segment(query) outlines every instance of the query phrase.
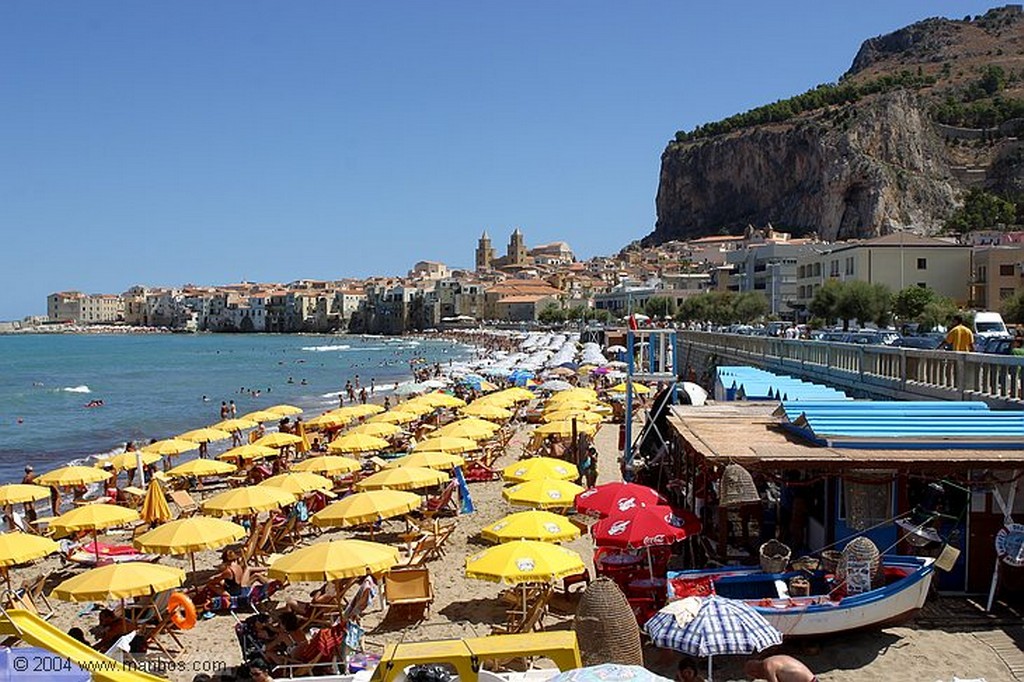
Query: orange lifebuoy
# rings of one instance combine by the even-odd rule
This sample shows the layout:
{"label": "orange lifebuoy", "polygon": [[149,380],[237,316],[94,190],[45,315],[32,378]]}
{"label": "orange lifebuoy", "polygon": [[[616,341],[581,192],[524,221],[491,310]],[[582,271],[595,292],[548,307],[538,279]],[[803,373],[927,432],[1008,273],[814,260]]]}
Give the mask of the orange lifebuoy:
{"label": "orange lifebuoy", "polygon": [[178,628],[182,630],[188,630],[193,628],[197,622],[197,614],[196,609],[191,599],[184,592],[174,592],[169,596],[167,607],[170,614],[171,622]]}

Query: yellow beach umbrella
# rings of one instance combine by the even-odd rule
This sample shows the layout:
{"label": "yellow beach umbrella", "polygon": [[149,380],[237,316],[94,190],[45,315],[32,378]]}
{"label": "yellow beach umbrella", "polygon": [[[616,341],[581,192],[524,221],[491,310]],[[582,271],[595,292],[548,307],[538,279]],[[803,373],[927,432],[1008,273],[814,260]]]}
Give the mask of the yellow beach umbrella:
{"label": "yellow beach umbrella", "polygon": [[540,479],[517,484],[503,489],[502,494],[503,498],[510,503],[517,506],[524,506],[541,509],[556,508],[571,508],[577,495],[586,489],[569,481],[554,479]]}
{"label": "yellow beach umbrella", "polygon": [[362,469],[359,461],[346,457],[331,455],[324,455],[310,458],[292,465],[290,471],[317,473],[324,476],[332,476],[353,473]]}
{"label": "yellow beach umbrella", "polygon": [[169,521],[172,517],[171,511],[160,483],[153,479],[148,485],[143,501],[140,512],[141,517],[146,523],[151,524],[159,522]]}
{"label": "yellow beach umbrella", "polygon": [[265,479],[259,485],[277,488],[298,496],[315,491],[330,491],[334,485],[330,479],[318,474],[310,472],[292,471]]}
{"label": "yellow beach umbrella", "polygon": [[547,542],[557,542],[570,541],[579,537],[581,533],[580,529],[565,517],[548,511],[531,510],[511,514],[494,523],[484,527],[481,531],[482,537],[493,542],[506,542],[518,540],[533,540]]}
{"label": "yellow beach umbrella", "polygon": [[560,459],[548,457],[532,457],[506,466],[502,471],[502,476],[505,481],[513,483],[544,479],[573,480],[578,479],[578,471],[576,466]]}
{"label": "yellow beach umbrella", "polygon": [[185,573],[179,568],[145,562],[122,562],[92,569],[61,582],[50,595],[65,601],[80,602],[92,602],[109,601],[156,594],[182,585],[185,579]]}
{"label": "yellow beach umbrella", "polygon": [[209,476],[229,474],[237,470],[236,466],[228,462],[208,459],[194,459],[174,467],[166,472],[168,476],[177,477],[186,477],[190,476],[198,478]]}
{"label": "yellow beach umbrella", "polygon": [[385,411],[384,406],[372,403],[366,403],[364,404],[354,405],[344,409],[349,410],[358,417],[362,417],[374,415],[382,413]]}
{"label": "yellow beach umbrella", "polygon": [[362,490],[383,489],[400,490],[411,490],[429,487],[443,483],[450,479],[448,474],[431,469],[420,467],[402,467],[391,469],[385,469],[361,480],[355,486]]}
{"label": "yellow beach umbrella", "polygon": [[475,417],[490,420],[505,420],[513,417],[513,412],[497,405],[493,404],[478,404],[478,401],[460,409],[461,415]]}
{"label": "yellow beach umbrella", "polygon": [[112,474],[94,467],[74,465],[59,468],[35,478],[36,484],[50,486],[68,486],[85,485],[105,481],[111,478]]}
{"label": "yellow beach umbrella", "polygon": [[520,387],[512,387],[487,396],[481,399],[490,400],[497,396],[501,396],[504,398],[509,398],[518,403],[527,402],[535,398],[535,394],[527,389]]}
{"label": "yellow beach umbrella", "polygon": [[354,416],[337,414],[330,412],[312,418],[305,422],[307,428],[320,430],[321,429],[340,428],[354,419]]}
{"label": "yellow beach umbrella", "polygon": [[245,537],[247,533],[244,527],[226,520],[204,516],[193,516],[165,523],[137,537],[132,544],[141,551],[167,555],[189,554],[192,564],[192,571],[196,570],[194,553],[206,549],[217,549]]}
{"label": "yellow beach umbrella", "polygon": [[119,471],[135,469],[140,457],[144,466],[152,464],[161,460],[163,456],[155,452],[137,451],[131,451],[117,454],[109,458],[97,461],[95,466],[99,467],[103,467],[110,464],[115,471]]}
{"label": "yellow beach umbrella", "polygon": [[69,511],[55,518],[50,522],[49,527],[63,534],[83,530],[96,530],[125,525],[139,519],[139,515],[135,510],[112,504],[98,503],[84,505]]}
{"label": "yellow beach umbrella", "polygon": [[[553,436],[567,438],[573,436],[573,422],[569,421],[559,421],[555,422],[550,422],[536,428],[533,433],[538,436]],[[591,434],[595,433],[598,425],[589,423],[577,421],[575,424],[575,429],[576,433]]]}
{"label": "yellow beach umbrella", "polygon": [[218,460],[228,461],[245,460],[255,460],[277,455],[278,453],[276,449],[265,445],[248,444],[232,448],[217,456]]}
{"label": "yellow beach umbrella", "polygon": [[205,427],[186,432],[177,436],[178,439],[202,443],[206,443],[214,441],[225,440],[231,438],[231,433],[215,428]]}
{"label": "yellow beach umbrella", "polygon": [[223,516],[246,515],[272,510],[295,502],[295,496],[279,488],[271,486],[260,486],[244,486],[228,490],[215,495],[204,502],[201,506],[203,513],[212,516]]}
{"label": "yellow beach umbrella", "polygon": [[363,577],[368,573],[375,574],[390,570],[399,560],[399,549],[378,543],[358,540],[337,540],[316,544],[296,550],[278,558],[270,565],[268,573],[271,578],[294,581],[324,582]]}
{"label": "yellow beach umbrella", "polygon": [[441,407],[450,408],[462,407],[466,405],[466,401],[448,394],[435,392],[425,394],[406,402],[402,405],[417,404],[423,404],[436,409]]}
{"label": "yellow beach umbrella", "polygon": [[262,423],[274,421],[278,421],[283,417],[280,414],[266,410],[259,410],[245,414],[240,417],[242,419]]}
{"label": "yellow beach umbrella", "polygon": [[367,419],[367,423],[389,423],[400,424],[409,423],[415,421],[420,417],[416,412],[409,412],[395,409],[374,416]]}
{"label": "yellow beach umbrella", "polygon": [[419,417],[426,415],[432,412],[437,408],[425,403],[413,401],[407,401],[396,406],[394,409],[401,412],[413,414]]}
{"label": "yellow beach umbrella", "polygon": [[378,452],[387,449],[391,447],[390,443],[384,439],[369,435],[356,433],[348,433],[332,441],[328,445],[328,451],[334,453],[349,453]]}
{"label": "yellow beach umbrella", "polygon": [[603,421],[604,417],[596,412],[574,409],[561,409],[550,412],[547,412],[542,415],[541,419],[545,422],[566,421],[570,422],[574,419],[579,423],[597,424]]}
{"label": "yellow beach umbrella", "polygon": [[281,416],[289,416],[301,414],[303,412],[302,408],[293,405],[285,404],[280,404],[271,407],[265,408],[265,412],[271,412]]}
{"label": "yellow beach umbrella", "polygon": [[0,506],[31,502],[39,500],[46,499],[50,496],[50,489],[41,485],[29,484],[8,484],[4,485],[0,485]]}
{"label": "yellow beach umbrella", "polygon": [[231,432],[245,429],[254,428],[259,425],[257,421],[241,418],[234,418],[221,421],[211,426],[210,428]]}
{"label": "yellow beach umbrella", "polygon": [[425,452],[416,452],[389,462],[385,468],[410,467],[419,467],[440,470],[449,470],[455,467],[462,467],[465,463],[464,458],[458,455],[440,451],[429,451]]}
{"label": "yellow beach umbrella", "polygon": [[[646,394],[650,393],[650,388],[642,384],[636,382],[632,382],[632,392],[640,394]],[[625,393],[627,389],[627,385],[624,381],[608,389],[610,392]]]}
{"label": "yellow beach umbrella", "polygon": [[601,402],[596,398],[589,398],[578,396],[569,399],[556,401],[549,401],[544,404],[542,411],[546,413],[570,410],[580,410],[582,411],[591,410]]}
{"label": "yellow beach umbrella", "polygon": [[422,503],[422,497],[417,494],[395,490],[375,490],[353,494],[329,505],[312,516],[312,523],[319,527],[352,527],[406,514],[420,507]]}
{"label": "yellow beach umbrella", "polygon": [[286,433],[278,432],[273,432],[265,435],[255,441],[253,445],[265,446],[275,448],[282,448],[298,444],[302,442],[301,437]]}
{"label": "yellow beach umbrella", "polygon": [[468,438],[476,440],[483,440],[492,437],[497,430],[499,430],[499,426],[485,420],[470,417],[453,422],[441,428],[433,433],[437,436],[448,436],[464,438]]}
{"label": "yellow beach umbrella", "polygon": [[546,402],[548,403],[575,400],[580,399],[594,401],[598,400],[598,395],[595,389],[581,387],[577,387],[559,392],[550,397]]}
{"label": "yellow beach umbrella", "polygon": [[436,452],[461,453],[469,452],[481,449],[481,447],[477,441],[469,438],[460,438],[448,436],[442,436],[438,437],[430,438],[419,443],[413,448],[412,452]]}
{"label": "yellow beach umbrella", "polygon": [[402,433],[402,429],[395,424],[378,422],[374,423],[365,423],[352,428],[347,431],[347,434],[360,434],[372,436],[380,438],[387,438]]}
{"label": "yellow beach umbrella", "polygon": [[526,583],[551,583],[569,576],[582,573],[586,569],[579,554],[568,549],[546,542],[526,540],[517,540],[489,548],[467,558],[466,563],[466,573],[467,577],[512,585],[518,585]]}
{"label": "yellow beach umbrella", "polygon": [[155,453],[164,456],[174,456],[198,449],[198,443],[179,439],[172,438],[163,440],[144,446],[141,450],[148,453]]}
{"label": "yellow beach umbrella", "polygon": [[51,539],[36,535],[20,532],[0,533],[0,567],[7,567],[26,563],[59,551],[60,545]]}
{"label": "yellow beach umbrella", "polygon": [[486,406],[497,407],[504,409],[517,405],[517,401],[515,397],[498,392],[477,399],[470,404],[472,406],[482,407]]}

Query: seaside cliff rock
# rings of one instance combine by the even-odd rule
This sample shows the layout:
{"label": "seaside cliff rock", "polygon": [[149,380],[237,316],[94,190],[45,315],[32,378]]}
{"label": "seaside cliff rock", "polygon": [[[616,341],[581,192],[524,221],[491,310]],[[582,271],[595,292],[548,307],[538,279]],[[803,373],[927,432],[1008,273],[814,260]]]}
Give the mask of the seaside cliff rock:
{"label": "seaside cliff rock", "polygon": [[799,232],[816,232],[825,240],[869,237],[904,229],[926,234],[938,233],[962,203],[965,191],[971,187],[1008,195],[1024,190],[1024,152],[1017,138],[1024,128],[1017,112],[1024,111],[1024,16],[1018,7],[1011,6],[963,20],[929,19],[864,43],[842,81],[677,135],[662,154],[655,230],[642,241],[647,245],[722,233],[741,233],[746,226],[768,224]]}

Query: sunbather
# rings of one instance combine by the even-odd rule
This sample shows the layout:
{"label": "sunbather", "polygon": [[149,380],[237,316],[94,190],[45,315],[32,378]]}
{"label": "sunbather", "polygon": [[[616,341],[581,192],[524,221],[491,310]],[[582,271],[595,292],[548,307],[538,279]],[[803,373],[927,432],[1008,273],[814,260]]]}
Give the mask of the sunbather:
{"label": "sunbather", "polygon": [[239,552],[234,549],[226,549],[222,554],[222,569],[207,582],[208,589],[223,596],[233,597],[243,594],[244,590],[258,584],[264,584],[268,582],[266,576],[262,574],[265,569],[254,568],[246,566],[242,563]]}
{"label": "sunbather", "polygon": [[133,631],[131,624],[124,618],[115,614],[113,610],[104,607],[99,613],[99,625],[93,630],[98,639],[94,646],[97,651],[104,652],[110,649],[119,638]]}
{"label": "sunbather", "polygon": [[279,621],[280,628],[276,637],[265,645],[264,657],[275,665],[284,663],[295,657],[296,650],[306,644],[308,640],[305,632],[301,627],[301,623],[298,616],[294,613],[289,611],[285,611],[280,614]]}

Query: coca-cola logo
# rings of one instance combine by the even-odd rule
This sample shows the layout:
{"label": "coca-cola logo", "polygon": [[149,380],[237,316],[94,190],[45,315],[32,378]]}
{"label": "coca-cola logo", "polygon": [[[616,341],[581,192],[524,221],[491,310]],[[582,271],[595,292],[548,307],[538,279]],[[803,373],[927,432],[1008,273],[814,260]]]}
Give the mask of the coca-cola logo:
{"label": "coca-cola logo", "polygon": [[557,534],[560,530],[559,526],[555,523],[551,522],[548,522],[543,525],[544,530],[545,530],[550,534]]}
{"label": "coca-cola logo", "polygon": [[554,469],[555,472],[560,475],[568,475],[568,469],[562,466],[556,466]]}
{"label": "coca-cola logo", "polygon": [[591,488],[579,494],[579,499],[586,499],[598,492],[596,488]]}
{"label": "coca-cola logo", "polygon": [[549,490],[547,494],[550,499],[554,500],[558,500],[562,498],[562,493],[557,490]]}
{"label": "coca-cola logo", "polygon": [[629,497],[625,498],[622,498],[617,501],[617,506],[618,510],[624,512],[636,508],[640,506],[638,502],[635,497]]}
{"label": "coca-cola logo", "polygon": [[532,558],[528,557],[525,557],[517,559],[516,564],[518,570],[522,572],[529,572],[534,570],[535,566],[535,562]]}
{"label": "coca-cola logo", "polygon": [[526,473],[526,469],[524,468],[519,468],[514,471],[514,475],[517,477],[521,477],[522,476]]}
{"label": "coca-cola logo", "polygon": [[622,520],[612,523],[607,532],[609,536],[616,536],[625,533],[628,529],[631,523],[629,520]]}
{"label": "coca-cola logo", "polygon": [[669,544],[668,540],[665,534],[655,534],[657,535],[645,536],[643,539],[643,546],[657,546]]}
{"label": "coca-cola logo", "polygon": [[665,522],[674,527],[681,528],[685,525],[683,520],[678,516],[670,512],[664,518]]}
{"label": "coca-cola logo", "polygon": [[500,522],[498,523],[497,523],[492,526],[492,530],[495,532],[499,532],[504,529],[508,525],[507,522]]}

